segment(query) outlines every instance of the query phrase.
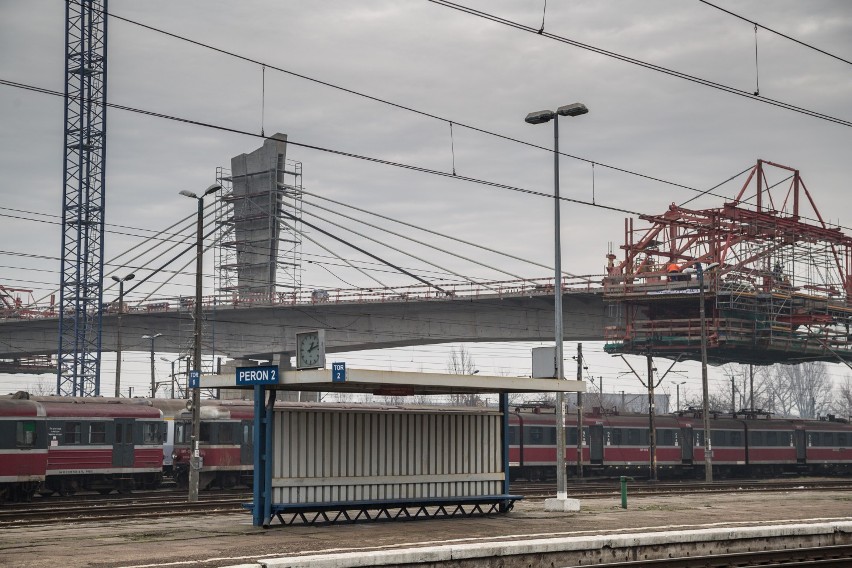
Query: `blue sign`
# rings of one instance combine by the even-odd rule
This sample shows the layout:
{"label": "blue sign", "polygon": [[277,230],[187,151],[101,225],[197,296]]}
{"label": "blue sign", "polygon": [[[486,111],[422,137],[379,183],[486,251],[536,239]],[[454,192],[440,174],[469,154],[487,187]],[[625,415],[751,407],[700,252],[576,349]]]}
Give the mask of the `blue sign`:
{"label": "blue sign", "polygon": [[345,382],[346,378],[346,373],[345,362],[332,362],[332,382]]}
{"label": "blue sign", "polygon": [[194,370],[189,371],[189,388],[200,388],[200,371]]}
{"label": "blue sign", "polygon": [[236,385],[241,386],[266,385],[271,384],[279,384],[279,368],[276,364],[269,366],[244,367],[236,369]]}

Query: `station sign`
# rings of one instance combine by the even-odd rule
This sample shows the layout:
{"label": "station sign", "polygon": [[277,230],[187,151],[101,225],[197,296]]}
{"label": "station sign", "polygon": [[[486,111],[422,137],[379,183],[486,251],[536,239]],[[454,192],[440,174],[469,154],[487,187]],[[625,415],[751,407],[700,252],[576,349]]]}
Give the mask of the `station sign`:
{"label": "station sign", "polygon": [[189,371],[189,388],[200,388],[200,371],[194,370]]}
{"label": "station sign", "polygon": [[269,366],[239,367],[236,370],[236,385],[241,386],[268,385],[273,384],[279,384],[279,365],[271,365]]}
{"label": "station sign", "polygon": [[332,362],[332,382],[346,382],[346,373],[345,362]]}

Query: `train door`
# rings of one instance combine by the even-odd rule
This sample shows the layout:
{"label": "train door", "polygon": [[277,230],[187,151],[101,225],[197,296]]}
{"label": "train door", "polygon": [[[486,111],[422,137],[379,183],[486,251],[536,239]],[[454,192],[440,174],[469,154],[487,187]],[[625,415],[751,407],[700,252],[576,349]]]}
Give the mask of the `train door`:
{"label": "train door", "polygon": [[589,437],[590,463],[594,465],[599,465],[603,463],[604,451],[603,445],[604,441],[604,429],[602,424],[589,425]]}
{"label": "train door", "polygon": [[135,419],[115,419],[114,423],[115,429],[115,433],[113,445],[113,466],[120,467],[132,467],[134,464],[134,451],[133,434]]}
{"label": "train door", "polygon": [[795,432],[795,440],[797,460],[798,463],[802,464],[806,463],[807,449],[807,442],[806,431],[803,429],[797,429]]}
{"label": "train door", "polygon": [[241,423],[241,430],[242,440],[240,454],[241,465],[254,464],[254,431],[254,420],[243,420]]}
{"label": "train door", "polygon": [[681,436],[682,464],[692,464],[694,457],[694,433],[692,427],[681,428]]}

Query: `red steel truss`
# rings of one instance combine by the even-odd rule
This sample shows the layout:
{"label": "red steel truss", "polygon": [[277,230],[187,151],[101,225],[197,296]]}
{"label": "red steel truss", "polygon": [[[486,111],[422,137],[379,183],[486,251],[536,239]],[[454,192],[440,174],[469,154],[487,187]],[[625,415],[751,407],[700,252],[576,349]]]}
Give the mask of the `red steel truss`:
{"label": "red steel truss", "polygon": [[759,160],[734,200],[716,209],[692,210],[672,204],[663,215],[644,215],[639,218],[651,224],[647,229],[634,229],[632,218],[626,220],[622,260],[609,253],[604,298],[614,304],[619,323],[607,328],[608,352],[649,353],[697,359],[700,345],[698,262],[704,271],[705,300],[709,355],[716,362],[769,363],[819,359],[823,360],[852,359],[849,328],[852,320],[849,298],[852,291],[852,239],[825,222],[797,169]]}

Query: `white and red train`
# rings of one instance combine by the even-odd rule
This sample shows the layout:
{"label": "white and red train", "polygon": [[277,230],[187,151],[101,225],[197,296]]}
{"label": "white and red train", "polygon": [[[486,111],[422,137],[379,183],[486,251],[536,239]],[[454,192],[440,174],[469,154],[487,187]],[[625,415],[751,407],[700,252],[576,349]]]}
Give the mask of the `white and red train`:
{"label": "white and red train", "polygon": [[[717,414],[710,421],[713,472],[718,477],[768,477],[789,473],[816,475],[852,475],[852,424],[830,417],[825,420],[776,419],[767,417],[736,417]],[[581,452],[585,475],[616,476],[624,475],[645,476],[649,475],[649,418],[647,414],[611,415],[593,413],[584,415]],[[510,471],[513,479],[545,479],[555,476],[556,446],[555,414],[552,410],[526,411],[517,408],[510,417]],[[697,412],[655,416],[657,473],[661,477],[704,477],[704,421]],[[566,417],[566,461],[569,474],[575,474],[577,461],[577,417]]]}
{"label": "white and red train", "polygon": [[54,493],[69,494],[81,490],[91,490],[108,493],[114,490],[126,491],[142,487],[156,487],[163,479],[163,441],[165,426],[161,411],[146,405],[93,402],[74,404],[58,401],[19,400],[6,398],[0,401],[0,500],[28,499],[37,491],[45,495]]}
{"label": "white and red train", "polygon": [[[36,492],[46,495],[92,489],[104,493],[157,486],[164,477],[173,477],[179,486],[185,486],[188,479],[192,414],[186,410],[186,401],[163,399],[80,399],[45,397],[32,399],[0,397],[0,501],[28,499]],[[834,475],[852,475],[852,425],[837,420],[751,419],[717,416],[710,421],[714,472],[718,478],[771,476],[787,473]],[[200,488],[251,486],[253,457],[253,405],[246,401],[208,401],[201,406],[200,452],[201,456]],[[649,470],[649,423],[647,415],[609,415],[594,413],[584,415],[581,450],[585,476],[647,475]],[[552,410],[518,411],[510,413],[509,436],[509,462],[512,479],[545,479],[555,476],[556,446],[555,415]],[[663,477],[704,477],[703,420],[692,413],[656,416],[658,476]],[[570,475],[576,470],[577,425],[575,416],[566,419],[566,462]]]}

